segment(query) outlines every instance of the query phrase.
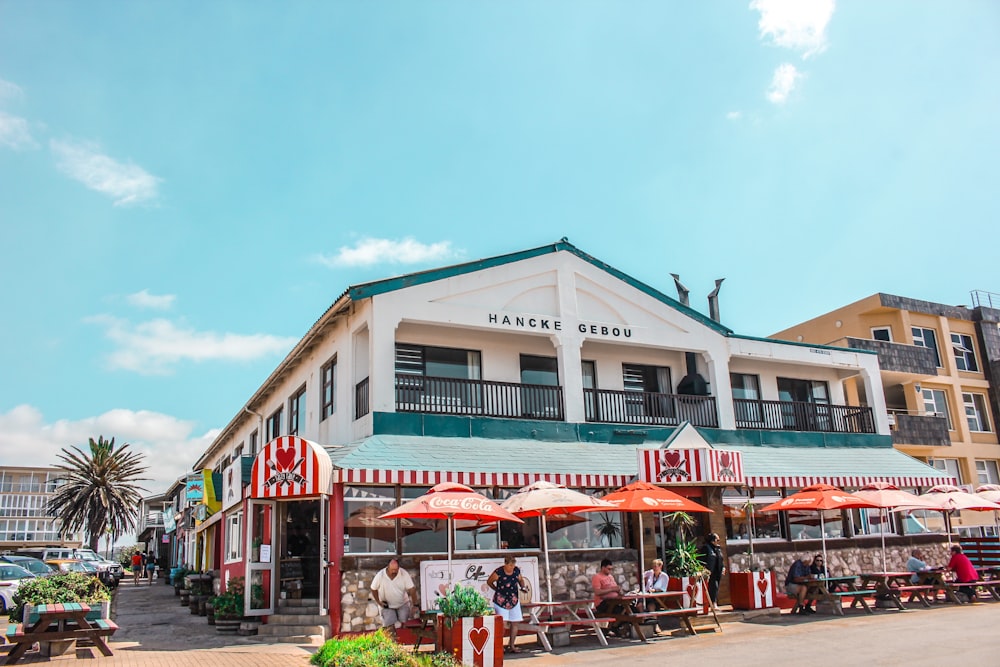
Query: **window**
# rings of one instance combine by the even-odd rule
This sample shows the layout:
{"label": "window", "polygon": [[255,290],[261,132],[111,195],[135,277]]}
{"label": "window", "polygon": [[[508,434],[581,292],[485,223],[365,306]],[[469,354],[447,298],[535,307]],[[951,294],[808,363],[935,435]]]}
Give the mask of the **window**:
{"label": "window", "polygon": [[963,371],[978,372],[978,367],[973,346],[973,340],[971,336],[952,333],[951,336],[952,345],[957,369]]}
{"label": "window", "polygon": [[391,520],[377,518],[382,514],[397,506],[395,487],[384,487],[344,486],[344,552],[353,554],[362,553],[396,553],[396,545],[397,525],[405,536],[422,530],[427,522],[407,519]]}
{"label": "window", "polygon": [[584,391],[585,413],[587,421],[594,421],[598,419],[596,390],[597,386],[596,371],[596,363],[591,360],[581,360],[581,366],[582,382]]}
{"label": "window", "polygon": [[828,388],[826,381],[809,380],[777,377],[781,416],[781,428],[800,431],[831,431]]}
{"label": "window", "polygon": [[937,416],[946,418],[948,429],[953,431],[953,428],[948,409],[945,392],[943,390],[923,388],[922,393],[925,412],[929,415]]}
{"label": "window", "polygon": [[941,367],[941,360],[936,339],[935,331],[932,329],[916,327],[912,327],[911,330],[913,338],[913,345],[931,349],[934,351],[937,367]]}
{"label": "window", "polygon": [[976,476],[979,480],[979,484],[1000,484],[1000,472],[997,471],[997,461],[985,461],[981,459],[976,459]]}
{"label": "window", "polygon": [[520,377],[522,385],[520,389],[521,411],[523,417],[541,419],[562,419],[561,400],[561,391],[547,388],[559,386],[558,363],[556,358],[528,355],[520,355]]}
{"label": "window", "polygon": [[723,501],[727,541],[748,541],[751,535],[754,541],[763,540],[776,540],[782,538],[780,523],[780,512],[763,513],[758,511],[763,507],[781,500],[779,489],[757,489],[752,499],[741,491],[726,489],[723,493]]}
{"label": "window", "polygon": [[255,457],[259,451],[259,434],[257,430],[254,430],[251,434],[249,438],[249,454],[251,457]]}
{"label": "window", "polygon": [[243,515],[241,510],[226,516],[226,550],[225,563],[242,561],[242,545],[243,541],[242,528],[242,519]]}
{"label": "window", "polygon": [[289,435],[301,435],[305,432],[306,409],[306,387],[303,385],[289,401]]}
{"label": "window", "polygon": [[467,379],[481,379],[481,354],[477,351],[437,347],[396,344],[395,370],[397,374],[414,375],[428,377]]}
{"label": "window", "polygon": [[479,351],[450,348],[397,344],[395,361],[396,383],[396,404],[398,410],[426,412],[451,412],[466,413],[480,409],[482,405],[482,387],[477,381],[481,379],[481,355]]}
{"label": "window", "polygon": [[892,342],[891,327],[884,326],[886,327],[872,327],[871,330],[872,339],[887,342]]}
{"label": "window", "polygon": [[320,421],[323,421],[334,413],[336,409],[336,400],[337,362],[336,357],[321,368],[321,402]]}
{"label": "window", "polygon": [[240,444],[234,449],[232,457],[234,460],[240,458],[243,454],[245,443],[240,441]]}
{"label": "window", "polygon": [[730,373],[730,377],[735,410],[738,427],[750,424],[758,425],[762,422],[760,401],[759,376],[755,375],[738,373]]}
{"label": "window", "polygon": [[[626,393],[625,406],[627,422],[637,422],[648,423],[670,422],[676,415],[675,407],[671,399],[665,395],[671,393],[672,384],[669,368],[648,365],[630,364],[622,364],[623,386]],[[630,392],[635,396],[628,396]]]}
{"label": "window", "polygon": [[962,393],[966,418],[971,431],[982,432],[989,432],[990,428],[986,408],[986,402],[985,398],[982,394],[974,393]]}
{"label": "window", "polygon": [[279,408],[267,419],[266,426],[266,437],[268,442],[281,435],[283,435],[282,430],[282,417],[283,409]]}
{"label": "window", "polygon": [[963,483],[959,465],[957,459],[948,459],[937,458],[929,460],[929,463],[936,469],[949,475],[955,479],[959,484]]}

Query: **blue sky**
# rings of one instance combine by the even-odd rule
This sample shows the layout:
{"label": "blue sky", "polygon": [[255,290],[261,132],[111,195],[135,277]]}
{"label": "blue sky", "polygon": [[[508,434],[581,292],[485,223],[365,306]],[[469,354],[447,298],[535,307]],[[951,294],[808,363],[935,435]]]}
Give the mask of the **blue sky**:
{"label": "blue sky", "polygon": [[0,359],[0,463],[54,463],[54,451],[103,433],[155,456],[149,489],[156,492],[185,469],[322,312],[352,283],[544,245],[565,236],[584,251],[672,295],[671,271],[680,274],[701,311],[715,278],[726,277],[720,296],[723,322],[743,334],[765,335],[881,290],[949,304],[968,303],[970,289],[1000,290],[995,254],[1000,110],[1000,5],[993,2],[469,2],[85,2],[0,1],[0,229],[2,233]]}

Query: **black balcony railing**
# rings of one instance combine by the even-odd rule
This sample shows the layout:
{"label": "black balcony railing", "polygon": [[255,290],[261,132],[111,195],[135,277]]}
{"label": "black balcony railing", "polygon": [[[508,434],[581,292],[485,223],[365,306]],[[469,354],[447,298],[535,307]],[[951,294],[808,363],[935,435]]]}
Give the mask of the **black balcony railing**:
{"label": "black balcony railing", "polygon": [[715,397],[616,390],[584,389],[585,414],[587,422],[659,425],[675,425],[688,420],[693,426],[718,427],[718,417]]}
{"label": "black balcony railing", "polygon": [[562,388],[558,386],[536,385],[465,379],[430,377],[408,374],[396,374],[395,405],[397,412],[410,412],[512,418],[523,418],[559,421],[564,419],[564,405]]}
{"label": "black balcony railing", "polygon": [[355,419],[358,419],[368,414],[370,410],[369,385],[369,377],[358,382],[355,388]]}
{"label": "black balcony railing", "polygon": [[875,433],[874,417],[870,407],[836,405],[806,402],[776,401],[749,399],[734,399],[737,428],[772,430],[786,430],[841,433]]}

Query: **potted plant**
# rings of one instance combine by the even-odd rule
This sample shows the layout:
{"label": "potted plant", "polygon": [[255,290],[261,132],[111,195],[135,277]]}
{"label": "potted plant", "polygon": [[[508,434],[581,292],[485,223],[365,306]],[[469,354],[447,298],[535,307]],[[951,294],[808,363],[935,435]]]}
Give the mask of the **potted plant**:
{"label": "potted plant", "polygon": [[243,594],[238,595],[230,589],[225,592],[212,598],[212,602],[214,617],[214,624],[217,631],[223,634],[237,634],[242,619],[243,607]]}
{"label": "potted plant", "polygon": [[503,648],[504,634],[503,619],[493,613],[492,604],[475,589],[456,584],[446,595],[438,599],[437,606],[441,614],[437,627],[437,649],[450,653],[460,664],[467,665],[499,666],[503,664]]}
{"label": "potted plant", "polygon": [[708,603],[703,584],[703,580],[706,570],[702,562],[697,542],[687,536],[687,530],[694,525],[694,519],[686,512],[676,512],[667,515],[668,521],[674,532],[674,544],[672,549],[665,550],[664,559],[664,570],[668,576],[668,589],[685,591],[683,601],[685,606],[690,607],[696,606],[705,607]]}

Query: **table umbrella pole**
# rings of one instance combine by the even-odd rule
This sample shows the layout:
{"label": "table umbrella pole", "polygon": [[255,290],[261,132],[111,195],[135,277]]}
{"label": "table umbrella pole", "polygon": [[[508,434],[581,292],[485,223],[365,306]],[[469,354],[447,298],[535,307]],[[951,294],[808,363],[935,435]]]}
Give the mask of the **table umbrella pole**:
{"label": "table umbrella pole", "polygon": [[547,533],[546,524],[546,515],[544,512],[540,515],[541,517],[542,543],[545,556],[546,576],[546,580],[548,595],[548,601],[552,603],[552,595],[551,572],[549,558]]}
{"label": "table umbrella pole", "polygon": [[888,570],[886,560],[885,535],[885,525],[887,521],[887,510],[881,507],[880,511],[882,519],[880,530],[882,547],[883,569],[883,573],[888,573]]}
{"label": "table umbrella pole", "polygon": [[453,519],[452,515],[448,515],[446,522],[447,536],[448,564],[448,587],[450,591],[452,580],[452,539]]}
{"label": "table umbrella pole", "polygon": [[638,512],[640,545],[638,557],[640,590],[643,588],[644,566],[644,542],[642,512]]}
{"label": "table umbrella pole", "polygon": [[829,561],[827,557],[827,553],[825,537],[825,518],[823,510],[819,510],[819,513],[821,521],[821,531],[822,545],[824,560],[824,566],[826,569],[826,576],[831,576],[830,570],[828,565]]}

